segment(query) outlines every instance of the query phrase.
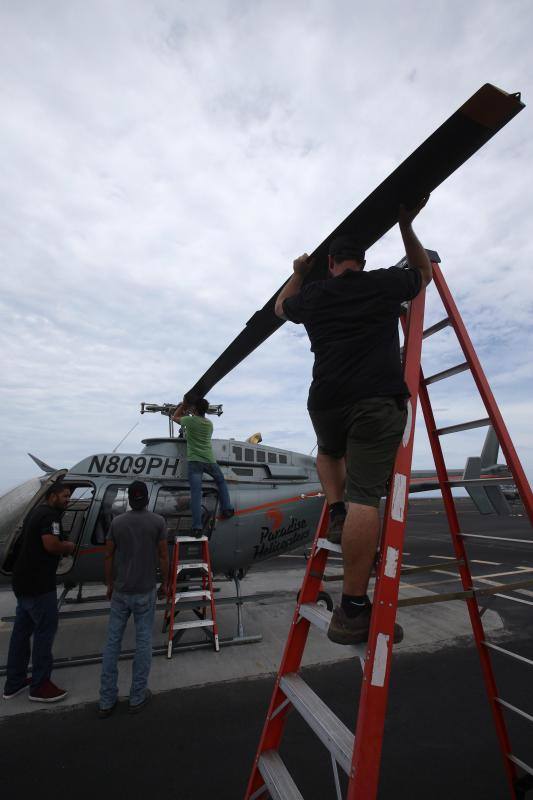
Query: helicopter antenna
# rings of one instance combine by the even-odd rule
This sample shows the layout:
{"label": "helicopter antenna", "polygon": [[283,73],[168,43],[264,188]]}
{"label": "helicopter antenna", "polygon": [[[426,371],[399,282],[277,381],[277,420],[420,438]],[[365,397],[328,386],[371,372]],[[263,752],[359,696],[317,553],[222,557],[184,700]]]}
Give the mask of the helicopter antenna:
{"label": "helicopter antenna", "polygon": [[126,434],[119,442],[112,451],[114,454],[118,448],[126,439],[130,434],[139,424],[139,422],[136,422],[130,429]]}

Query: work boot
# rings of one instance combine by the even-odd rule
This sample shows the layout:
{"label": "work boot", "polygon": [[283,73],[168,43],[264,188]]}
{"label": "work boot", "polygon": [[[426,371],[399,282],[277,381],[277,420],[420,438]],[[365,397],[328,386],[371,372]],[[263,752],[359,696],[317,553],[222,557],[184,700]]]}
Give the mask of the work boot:
{"label": "work boot", "polygon": [[109,718],[112,714],[118,704],[118,701],[114,701],[116,702],[110,707],[105,708],[99,707],[97,711],[98,718],[103,719]]}
{"label": "work boot", "polygon": [[191,534],[193,537],[198,539],[202,537],[203,533],[203,529],[197,528],[193,528]]}
{"label": "work boot", "polygon": [[[366,642],[368,639],[372,609],[371,604],[353,618],[348,617],[341,605],[334,609],[327,635],[330,640],[336,643],[344,645],[351,645]],[[395,622],[393,642],[397,643],[403,640],[403,628]]]}
{"label": "work boot", "polygon": [[58,702],[64,699],[68,693],[67,691],[58,687],[51,680],[46,680],[38,688],[30,688],[29,697],[29,701],[48,703]]}
{"label": "work boot", "polygon": [[337,544],[341,543],[342,532],[344,524],[346,518],[346,514],[338,513],[330,516],[330,519],[327,534],[327,539],[332,543]]}
{"label": "work boot", "polygon": [[131,714],[135,714],[141,712],[150,700],[152,697],[152,692],[146,688],[144,700],[139,703],[132,706],[130,703],[128,711]]}
{"label": "work boot", "polygon": [[230,508],[228,509],[222,510],[220,515],[222,519],[228,519],[232,517],[235,513],[234,508]]}

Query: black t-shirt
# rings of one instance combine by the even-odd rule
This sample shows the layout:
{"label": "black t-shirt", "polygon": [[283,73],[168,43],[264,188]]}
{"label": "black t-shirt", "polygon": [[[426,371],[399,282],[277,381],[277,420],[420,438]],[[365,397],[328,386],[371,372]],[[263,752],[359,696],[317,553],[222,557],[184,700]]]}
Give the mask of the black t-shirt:
{"label": "black t-shirt", "polygon": [[297,295],[287,298],[283,304],[284,315],[292,322],[303,323],[310,338],[311,349],[315,356],[312,382],[309,393],[308,408],[314,410],[338,407],[362,399],[375,396],[408,396],[409,392],[404,382],[400,354],[398,323],[402,302],[414,298],[421,289],[422,279],[419,269],[391,267],[367,272],[347,270],[339,276],[307,284]]}
{"label": "black t-shirt", "polygon": [[23,527],[21,547],[14,566],[12,579],[13,589],[16,596],[35,596],[56,590],[56,572],[60,557],[49,553],[45,549],[41,537],[46,534],[51,534],[63,539],[61,524],[62,512],[45,504],[36,507],[29,513],[24,522]]}

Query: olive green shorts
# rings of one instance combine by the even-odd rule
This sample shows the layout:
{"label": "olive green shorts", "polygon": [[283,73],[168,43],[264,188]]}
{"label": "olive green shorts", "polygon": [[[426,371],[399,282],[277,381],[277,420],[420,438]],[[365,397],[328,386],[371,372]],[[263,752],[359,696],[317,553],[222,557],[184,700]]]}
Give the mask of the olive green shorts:
{"label": "olive green shorts", "polygon": [[380,498],[386,494],[387,484],[393,467],[396,454],[407,421],[406,398],[373,397],[360,400],[352,404],[332,409],[309,411],[312,423],[317,434],[318,452],[336,459],[346,458],[346,478],[345,499],[349,502],[375,507],[379,506]]}

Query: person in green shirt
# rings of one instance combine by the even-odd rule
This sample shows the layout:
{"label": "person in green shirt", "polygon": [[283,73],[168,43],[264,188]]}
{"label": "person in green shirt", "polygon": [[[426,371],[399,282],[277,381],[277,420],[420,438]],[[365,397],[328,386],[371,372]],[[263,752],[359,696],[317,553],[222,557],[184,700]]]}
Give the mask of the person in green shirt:
{"label": "person in green shirt", "polygon": [[215,481],[218,489],[221,508],[221,517],[230,518],[234,513],[227,486],[222,472],[214,457],[211,442],[213,431],[213,423],[205,417],[209,404],[207,400],[202,398],[191,403],[184,398],[183,402],[177,406],[172,419],[178,422],[186,434],[187,442],[188,476],[191,493],[192,535],[198,538],[203,534],[201,511],[202,487],[202,477],[204,472],[208,473]]}

